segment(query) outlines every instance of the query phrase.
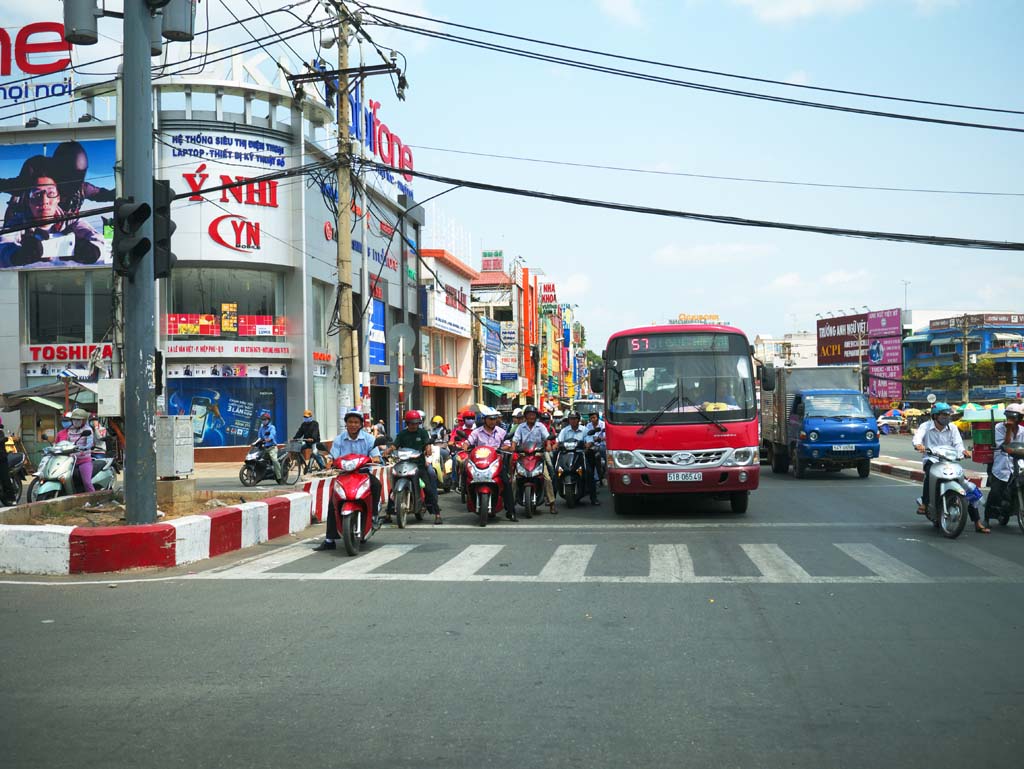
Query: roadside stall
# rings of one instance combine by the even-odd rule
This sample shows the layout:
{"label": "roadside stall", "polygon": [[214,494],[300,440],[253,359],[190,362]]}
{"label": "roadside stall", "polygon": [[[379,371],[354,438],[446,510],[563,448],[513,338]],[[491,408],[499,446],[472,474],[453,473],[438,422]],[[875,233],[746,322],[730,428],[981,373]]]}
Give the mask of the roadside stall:
{"label": "roadside stall", "polygon": [[20,425],[13,423],[7,425],[8,433],[17,434],[32,466],[37,465],[45,447],[51,443],[60,427],[62,416],[67,411],[80,406],[95,414],[97,388],[93,383],[70,380],[44,384],[0,394],[0,411],[20,411]]}

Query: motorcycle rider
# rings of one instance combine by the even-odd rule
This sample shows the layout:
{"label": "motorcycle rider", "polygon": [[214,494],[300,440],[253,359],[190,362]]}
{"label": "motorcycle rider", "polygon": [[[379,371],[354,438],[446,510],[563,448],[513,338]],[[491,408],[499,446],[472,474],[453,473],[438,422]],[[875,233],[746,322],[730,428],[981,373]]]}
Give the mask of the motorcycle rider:
{"label": "motorcycle rider", "polygon": [[[419,411],[405,411],[404,418],[407,427],[394,438],[392,445],[386,450],[389,455],[394,449],[405,448],[413,449],[421,453],[417,462],[419,478],[425,482],[425,494],[427,510],[434,515],[434,524],[439,525],[443,523],[438,504],[436,477],[432,471],[428,471],[427,462],[432,453],[433,447],[431,437],[427,430],[422,428],[422,419]],[[394,502],[393,498],[388,501],[387,512],[389,516],[394,512]]]}
{"label": "motorcycle rider", "polygon": [[[482,407],[481,414],[484,424],[474,429],[468,439],[468,445],[470,449],[480,446],[492,447],[496,450],[508,449],[510,445],[506,439],[507,433],[502,427],[498,426],[499,412],[491,407]],[[509,464],[507,455],[502,455],[501,476],[504,488],[504,502],[507,518],[512,521],[518,521],[515,510],[515,503],[509,476]]]}
{"label": "motorcycle rider", "polygon": [[88,412],[81,408],[77,408],[70,412],[71,426],[67,431],[67,439],[76,445],[76,470],[80,475],[85,493],[90,493],[95,491],[92,481],[93,470],[92,451],[94,444],[94,435],[88,425]]}
{"label": "motorcycle rider", "polygon": [[[0,504],[5,506],[17,503],[16,494],[16,488],[10,477],[10,472],[6,452],[0,453]],[[0,419],[0,445],[5,444],[7,439],[4,429],[2,419]]]}
{"label": "motorcycle rider", "polygon": [[510,436],[514,435],[520,425],[524,423],[524,409],[519,407],[518,407],[512,411],[510,428],[508,432]]}
{"label": "motorcycle rider", "polygon": [[267,410],[263,410],[260,415],[260,426],[257,433],[257,440],[254,444],[260,446],[263,450],[264,456],[270,460],[273,468],[276,480],[280,481],[282,476],[280,464],[277,457],[277,440],[276,429],[271,420],[271,413]]}
{"label": "motorcycle rider", "polygon": [[599,412],[594,411],[589,414],[588,420],[588,432],[593,432],[594,469],[598,476],[599,485],[603,485],[604,481],[601,462],[597,461],[598,456],[606,453],[605,423],[601,418]]}
{"label": "motorcycle rider", "polygon": [[[380,464],[381,458],[380,450],[375,446],[375,437],[363,429],[363,415],[360,411],[350,410],[344,414],[345,430],[333,441],[330,453],[332,460],[351,454],[368,456],[372,464]],[[317,551],[336,550],[336,540],[340,538],[334,514],[329,511],[327,518],[327,529],[324,541],[313,550]],[[380,481],[371,471],[368,475],[370,484],[373,515],[376,520],[380,499],[382,486]]]}
{"label": "motorcycle rider", "polygon": [[564,415],[561,409],[555,409],[552,415],[552,426],[556,432],[560,431],[565,425]]}
{"label": "motorcycle rider", "polygon": [[316,449],[316,444],[321,441],[320,429],[318,422],[314,420],[312,411],[308,409],[303,412],[303,421],[300,425],[292,440],[304,440],[304,446],[301,452],[304,467],[308,465],[311,453],[321,469],[325,469],[325,462]]}
{"label": "motorcycle rider", "polygon": [[[580,414],[575,411],[570,411],[567,417],[568,424],[560,431],[557,441],[560,445],[567,441],[576,440],[585,447],[586,461],[588,465],[584,474],[584,491],[589,494],[592,505],[598,505],[596,486],[593,476],[593,456],[592,445],[595,437],[587,434],[587,430],[580,425]],[[557,467],[557,455],[555,461]]]}
{"label": "motorcycle rider", "polygon": [[1005,421],[995,425],[994,435],[996,450],[989,477],[991,486],[985,509],[985,524],[987,525],[990,517],[996,517],[1000,508],[1003,504],[1006,488],[1012,474],[1012,466],[1013,458],[1005,451],[1012,443],[1024,440],[1024,429],[1021,424],[1024,417],[1024,406],[1014,403],[1006,406],[1004,413]]}
{"label": "motorcycle rider", "polygon": [[545,451],[543,466],[545,490],[551,514],[555,514],[555,497],[546,454],[550,449],[551,435],[546,425],[539,421],[537,407],[533,405],[528,405],[522,410],[524,421],[516,429],[512,437],[512,445],[514,450],[532,448],[538,448]]}
{"label": "motorcycle rider", "polygon": [[[967,458],[971,457],[971,452],[965,448],[959,430],[952,422],[952,410],[949,404],[944,402],[936,402],[932,407],[930,420],[924,421],[917,429],[912,440],[915,449],[924,455],[928,450],[943,446],[951,447],[960,455]],[[917,510],[918,514],[926,515],[929,502],[929,467],[935,460],[926,455],[923,460],[924,475],[922,496]],[[989,533],[990,529],[981,523],[976,504],[971,502],[968,507],[968,513],[978,533]]]}

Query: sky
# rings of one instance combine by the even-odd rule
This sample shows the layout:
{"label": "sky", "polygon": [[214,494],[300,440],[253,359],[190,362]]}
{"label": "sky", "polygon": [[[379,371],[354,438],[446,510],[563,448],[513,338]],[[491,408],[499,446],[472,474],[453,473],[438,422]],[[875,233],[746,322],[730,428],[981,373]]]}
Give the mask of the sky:
{"label": "sky", "polygon": [[[387,124],[413,149],[415,169],[465,179],[588,198],[711,214],[838,227],[1024,242],[1021,134],[819,110],[656,84],[513,57],[369,25],[376,43],[402,52],[409,84],[406,101],[399,102],[384,77],[373,81],[370,92]],[[479,267],[480,250],[500,249],[557,281],[560,301],[575,303],[594,350],[615,330],[690,314],[717,314],[753,336],[814,329],[816,313],[895,307],[961,309],[1024,310],[1019,287],[1019,253],[891,243],[646,216],[461,189],[437,201],[445,220],[457,222],[470,248],[456,254]],[[459,0],[376,0],[376,5],[488,29],[670,63],[794,83],[1024,111],[1019,86],[1024,54],[1014,34],[1024,23],[1024,4],[1013,0],[582,0],[482,4]],[[604,60],[616,65],[703,83],[871,109],[1024,128],[1024,116],[936,107],[832,94]],[[852,190],[692,178],[679,173],[864,186],[1018,193],[1017,197]],[[464,155],[442,149],[656,171],[660,174],[591,169]],[[212,25],[230,19],[219,1],[201,4],[199,30],[208,5]],[[236,29],[212,35],[211,48],[250,39]],[[417,179],[416,198],[422,200],[445,187]],[[274,49],[272,30],[254,21],[251,28]],[[245,0],[226,0],[239,17],[253,13]],[[313,51],[312,35],[292,42],[300,54]],[[75,51],[80,61],[106,54],[98,47]],[[428,223],[425,245],[446,238]],[[103,30],[116,39],[118,25],[105,19]],[[251,0],[260,9],[277,5],[267,0]],[[35,6],[33,19],[52,13]]]}

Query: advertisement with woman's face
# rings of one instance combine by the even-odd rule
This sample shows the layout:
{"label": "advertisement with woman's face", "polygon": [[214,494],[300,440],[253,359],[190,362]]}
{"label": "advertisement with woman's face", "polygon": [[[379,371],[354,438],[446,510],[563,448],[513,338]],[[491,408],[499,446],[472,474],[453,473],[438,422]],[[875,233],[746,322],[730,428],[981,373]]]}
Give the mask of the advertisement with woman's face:
{"label": "advertisement with woman's face", "polygon": [[0,269],[27,269],[87,266],[107,266],[111,264],[111,240],[104,235],[104,217],[109,222],[111,215],[88,215],[88,210],[108,207],[115,200],[114,183],[115,141],[111,139],[94,141],[66,141],[0,146],[0,213],[4,234],[0,236]]}

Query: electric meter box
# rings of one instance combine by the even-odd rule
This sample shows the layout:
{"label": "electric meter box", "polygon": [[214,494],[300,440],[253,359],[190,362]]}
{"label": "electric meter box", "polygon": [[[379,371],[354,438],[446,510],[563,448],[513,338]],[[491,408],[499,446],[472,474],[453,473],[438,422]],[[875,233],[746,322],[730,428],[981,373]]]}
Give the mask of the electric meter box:
{"label": "electric meter box", "polygon": [[156,454],[158,478],[179,478],[194,474],[194,451],[192,418],[187,416],[156,416]]}
{"label": "electric meter box", "polygon": [[102,417],[118,417],[122,416],[123,409],[122,405],[124,380],[117,377],[117,379],[98,379],[96,383],[97,387],[97,416]]}

